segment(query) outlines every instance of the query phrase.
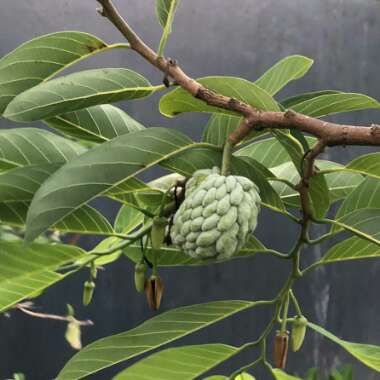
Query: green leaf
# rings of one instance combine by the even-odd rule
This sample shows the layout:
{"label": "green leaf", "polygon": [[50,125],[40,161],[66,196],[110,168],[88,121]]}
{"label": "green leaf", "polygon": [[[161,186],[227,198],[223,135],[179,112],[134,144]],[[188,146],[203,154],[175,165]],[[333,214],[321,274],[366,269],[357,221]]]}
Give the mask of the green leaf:
{"label": "green leaf", "polygon": [[209,303],[178,308],[169,311],[155,317],[145,322],[139,326],[133,329],[123,333],[101,339],[87,346],[78,353],[69,361],[58,375],[56,380],[75,380],[83,378],[100,370],[111,366],[157,348],[161,346],[206,327],[214,323],[229,317],[239,312],[255,306],[256,302],[240,301],[217,301]]}
{"label": "green leaf", "polygon": [[332,94],[322,95],[305,101],[292,106],[292,109],[297,112],[313,117],[320,117],[338,113],[355,111],[374,108],[375,109],[380,108],[380,103],[374,99],[362,94],[350,93],[340,93],[336,94]]}
{"label": "green leaf", "polygon": [[239,352],[239,348],[223,344],[204,344],[205,345],[182,346],[184,347],[171,348],[161,351],[141,360],[135,364],[127,368],[113,377],[113,380],[135,380],[139,379],[154,380],[192,380],[219,364],[227,360]]}
{"label": "green leaf", "polygon": [[288,98],[281,101],[281,105],[286,109],[292,108],[294,106],[305,101],[311,100],[320,96],[325,95],[337,94],[341,93],[340,91],[328,90],[325,90],[321,91],[317,91],[305,93],[291,97]]}
{"label": "green leaf", "polygon": [[3,312],[19,302],[48,287],[64,278],[66,276],[55,272],[60,266],[75,261],[86,253],[79,248],[65,245],[41,244],[35,243],[26,248],[22,241],[14,242],[10,242],[0,241],[0,259],[1,263],[0,272],[0,312]]}
{"label": "green leaf", "polygon": [[8,170],[17,167],[55,163],[64,163],[85,151],[83,147],[78,144],[47,131],[33,128],[19,128],[17,129],[4,129],[0,130],[0,172]]}
{"label": "green leaf", "polygon": [[40,188],[34,198],[29,210],[27,219],[26,240],[31,241],[42,232],[97,196],[104,194],[150,167],[195,145],[189,138],[179,132],[170,129],[158,128],[151,128],[118,137],[94,148],[69,162],[52,175]]}
{"label": "green leaf", "polygon": [[[229,135],[240,125],[242,118],[237,116],[221,114],[213,114],[210,118],[208,123],[203,131],[202,140],[203,141],[220,147],[224,145]],[[267,132],[253,130],[249,134],[240,144],[245,143],[258,137],[262,135]]]}
{"label": "green leaf", "polygon": [[[343,172],[325,174],[324,176],[326,180],[329,191],[330,202],[333,203],[340,199],[344,198],[362,182],[363,178],[361,175],[341,171]],[[299,193],[282,182],[272,181],[272,185],[279,195],[284,203],[292,207],[299,208],[300,206],[299,197]],[[285,179],[295,185],[299,182],[300,177],[292,162],[289,161],[270,169],[275,176],[280,179]],[[343,167],[343,166],[334,162],[323,160],[316,160],[317,167],[323,170],[330,168]]]}
{"label": "green leaf", "polygon": [[[147,258],[152,261],[155,256],[153,255],[158,255],[158,265],[163,267],[182,266],[190,266],[207,265],[211,263],[221,263],[221,261],[215,262],[215,261],[196,259],[190,257],[180,250],[173,247],[162,247],[158,253],[149,246],[148,246],[145,252]],[[233,257],[237,259],[251,256],[257,253],[264,253],[268,250],[262,243],[253,236],[250,236],[246,245]],[[142,257],[141,246],[138,244],[133,244],[125,249],[124,250],[124,254],[131,260],[136,263],[140,262]]]}
{"label": "green leaf", "polygon": [[350,171],[359,173],[364,174],[377,179],[380,179],[380,153],[376,152],[361,156],[355,159],[348,164],[345,169]]}
{"label": "green leaf", "polygon": [[340,218],[334,221],[333,220],[334,225],[349,231],[360,237],[365,239],[373,243],[380,245],[380,233],[379,229],[380,221],[380,209],[372,208],[367,208],[363,209],[359,209],[350,213],[344,215]]}
{"label": "green leaf", "polygon": [[354,343],[343,340],[337,337],[323,328],[319,326],[309,322],[308,326],[320,334],[324,336],[339,345],[358,360],[367,366],[373,369],[377,372],[380,372],[380,346],[362,344],[360,343]]}
{"label": "green leaf", "polygon": [[172,25],[176,9],[179,3],[179,0],[156,0],[156,11],[159,22],[163,28],[163,33],[160,42],[158,53],[159,56],[163,56],[164,51],[167,41],[168,37],[172,30]]}
{"label": "green leaf", "polygon": [[319,264],[326,264],[338,262],[343,261],[360,259],[375,258],[380,257],[380,249],[379,245],[370,242],[361,238],[354,236],[343,241],[335,245],[329,249],[318,263]]}
{"label": "green leaf", "polygon": [[50,78],[72,65],[80,61],[97,53],[110,50],[116,48],[124,48],[129,46],[126,44],[121,44],[107,45],[106,43],[94,36],[86,33],[74,31],[65,31],[41,36],[31,40],[23,44],[0,60],[0,116],[15,96],[29,89]]}
{"label": "green leaf", "polygon": [[286,374],[286,373],[279,369],[272,369],[272,373],[276,380],[301,380],[300,378]]}
{"label": "green leaf", "polygon": [[313,60],[303,56],[297,55],[292,55],[294,56],[289,56],[283,59],[278,62],[260,77],[255,83],[258,86],[267,91],[270,95],[274,95],[289,83],[290,81],[298,79],[304,76],[308,71],[313,64]]}
{"label": "green leaf", "polygon": [[100,104],[140,98],[148,96],[162,86],[153,87],[143,76],[129,69],[113,68],[109,69],[97,69],[84,71],[66,75],[38,85],[24,92],[16,97],[8,106],[4,113],[4,117],[14,121],[25,122],[47,119],[55,116]]}
{"label": "green leaf", "polygon": [[113,139],[115,137],[128,133],[143,129],[145,128],[130,116],[120,109],[111,105],[100,105],[57,116],[44,121],[49,127],[55,129],[64,134],[79,139],[99,143]]}
{"label": "green leaf", "polygon": [[[221,94],[243,101],[260,110],[271,111],[280,111],[279,107],[277,103],[269,94],[253,83],[242,78],[222,76],[198,78],[198,82],[207,88]],[[172,117],[180,113],[187,112],[205,112],[214,113],[235,114],[229,111],[213,106],[208,106],[205,102],[194,97],[180,87],[162,96],[160,100],[160,112],[167,117]]]}
{"label": "green leaf", "polygon": [[[267,138],[267,139],[256,141],[238,150],[234,155],[251,157],[262,164],[268,168],[276,167],[289,161],[290,156],[287,151],[283,146],[278,140],[277,138]],[[317,140],[312,137],[307,137],[308,144],[312,144]]]}
{"label": "green leaf", "polygon": [[144,219],[144,214],[132,207],[127,205],[123,205],[120,209],[116,217],[114,225],[115,231],[118,233],[127,233],[131,231],[143,223]]}

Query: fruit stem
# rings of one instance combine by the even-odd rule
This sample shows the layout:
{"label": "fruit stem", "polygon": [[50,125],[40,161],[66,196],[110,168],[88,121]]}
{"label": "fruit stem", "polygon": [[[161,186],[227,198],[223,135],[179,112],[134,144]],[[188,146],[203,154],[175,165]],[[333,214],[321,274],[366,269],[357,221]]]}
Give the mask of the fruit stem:
{"label": "fruit stem", "polygon": [[221,171],[221,175],[226,176],[230,174],[231,168],[232,147],[231,141],[227,140],[223,148],[222,166]]}

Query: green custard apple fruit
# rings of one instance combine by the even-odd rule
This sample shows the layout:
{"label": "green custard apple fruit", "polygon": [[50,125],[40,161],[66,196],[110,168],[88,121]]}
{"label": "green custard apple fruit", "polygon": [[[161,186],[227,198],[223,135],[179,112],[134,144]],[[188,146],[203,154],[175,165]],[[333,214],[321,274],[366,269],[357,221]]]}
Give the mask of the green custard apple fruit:
{"label": "green custard apple fruit", "polygon": [[260,210],[260,200],[259,191],[256,185],[247,177],[230,175],[226,176],[220,175],[218,167],[211,169],[204,169],[196,171],[186,184],[186,197],[175,215],[171,232],[171,237],[174,245],[182,249],[185,253],[194,258],[215,258],[219,260],[229,259],[239,251],[245,244],[249,236],[256,227],[258,214]]}

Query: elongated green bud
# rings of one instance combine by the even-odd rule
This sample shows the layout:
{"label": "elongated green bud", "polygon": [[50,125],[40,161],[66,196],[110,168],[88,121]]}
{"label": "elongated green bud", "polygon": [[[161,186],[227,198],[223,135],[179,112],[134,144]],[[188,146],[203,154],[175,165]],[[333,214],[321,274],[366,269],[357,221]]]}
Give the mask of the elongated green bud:
{"label": "elongated green bud", "polygon": [[83,305],[87,306],[88,305],[90,304],[92,299],[95,287],[95,283],[92,281],[87,281],[84,283],[83,292],[83,300],[82,298]]}
{"label": "elongated green bud", "polygon": [[145,277],[147,270],[147,266],[145,262],[141,262],[137,264],[136,263],[135,269],[134,278],[136,290],[140,293],[143,293],[145,288]]}
{"label": "elongated green bud", "polygon": [[303,343],[305,337],[307,325],[307,321],[308,322],[306,318],[302,316],[297,316],[294,321],[293,324],[291,335],[291,343],[292,351],[294,352],[298,351],[301,347]]}
{"label": "elongated green bud", "polygon": [[153,224],[151,232],[151,236],[152,248],[155,249],[159,250],[161,247],[164,241],[165,237],[165,231],[167,224],[167,219],[163,217],[155,217],[153,220]]}

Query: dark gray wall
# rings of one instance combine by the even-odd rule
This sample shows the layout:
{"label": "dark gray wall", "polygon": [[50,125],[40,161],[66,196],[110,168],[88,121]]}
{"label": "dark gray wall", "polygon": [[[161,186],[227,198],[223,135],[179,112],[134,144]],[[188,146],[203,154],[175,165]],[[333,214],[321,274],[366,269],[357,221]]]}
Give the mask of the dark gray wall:
{"label": "dark gray wall", "polygon": [[[174,30],[167,52],[169,56],[177,58],[186,71],[194,77],[208,75],[234,75],[253,80],[274,62],[289,54],[302,54],[316,59],[314,67],[305,78],[289,86],[282,95],[317,89],[334,89],[363,92],[380,99],[379,61],[380,3],[374,0],[206,0],[183,1],[175,21]],[[380,304],[378,300],[380,261],[346,263],[319,269],[296,285],[306,316],[349,340],[380,344]],[[162,311],[176,306],[220,299],[256,299],[274,296],[285,278],[288,268],[270,258],[255,257],[244,261],[234,261],[221,265],[191,269],[164,270],[162,274],[167,286]],[[132,281],[132,266],[125,260],[120,260],[100,275],[93,304],[85,310],[80,306],[81,284],[85,277],[80,275],[50,289],[36,302],[46,312],[65,313],[65,303],[73,304],[82,318],[92,318],[97,325],[84,331],[85,344],[106,335],[124,331],[152,316],[143,299],[134,292]],[[108,41],[122,41],[115,29],[95,13],[96,0],[0,0],[0,55],[3,55],[24,41],[38,35],[65,29],[91,32]],[[4,379],[15,371],[23,371],[29,380],[47,380],[52,378],[73,353],[63,340],[64,326],[56,322],[37,320],[13,312],[10,319],[0,317],[0,379]],[[355,364],[355,379],[376,379],[380,377],[354,361],[334,345],[309,332],[305,346],[300,353],[289,358],[289,370],[302,372],[309,367],[329,368],[342,362]],[[260,309],[231,319],[182,341],[195,343],[221,341],[239,345],[246,339],[253,340],[269,318],[268,311]],[[197,138],[207,119],[204,115],[186,115],[170,120],[159,116],[156,97],[148,100],[121,105],[133,116],[148,126],[166,126],[178,128]],[[155,20],[153,0],[116,0],[121,10],[146,40],[157,45],[160,31]],[[134,68],[158,84],[163,76],[131,52],[115,51],[87,61],[80,67],[96,67],[101,66]],[[276,215],[263,211],[258,235],[264,242],[282,250],[289,248],[297,232]],[[379,121],[379,113],[361,112],[336,119],[365,124]],[[331,152],[329,157],[347,161],[360,149],[337,149]],[[306,261],[311,261],[323,253],[328,246],[305,251]],[[253,360],[253,352],[248,352],[232,362],[234,366]],[[111,217],[116,213],[113,206],[101,204],[103,211]],[[116,371],[109,371],[90,378],[105,379]],[[89,248],[94,241],[83,238],[80,242]],[[1,127],[14,127],[11,123],[0,119]],[[258,379],[268,379],[268,374],[257,372]],[[228,374],[233,365],[223,367],[220,371]]]}

